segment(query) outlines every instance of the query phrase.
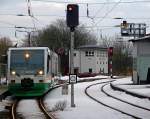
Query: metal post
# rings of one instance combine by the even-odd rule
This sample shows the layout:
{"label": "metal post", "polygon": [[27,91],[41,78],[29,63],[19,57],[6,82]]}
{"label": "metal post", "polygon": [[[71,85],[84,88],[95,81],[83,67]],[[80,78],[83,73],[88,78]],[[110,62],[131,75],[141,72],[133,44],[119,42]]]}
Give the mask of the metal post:
{"label": "metal post", "polygon": [[28,46],[30,47],[31,46],[30,37],[30,32],[26,32],[28,33]]}
{"label": "metal post", "polygon": [[110,77],[113,78],[113,74],[112,63],[112,58],[111,56],[110,63],[111,66],[110,71]]}
{"label": "metal post", "polygon": [[[70,73],[73,74],[74,74],[74,60],[73,62],[74,57],[73,59],[74,55],[73,56],[74,52],[74,27],[71,27],[70,29],[71,33],[71,37],[70,46]],[[71,87],[71,107],[75,107],[74,100],[74,85],[72,82]]]}
{"label": "metal post", "polygon": [[58,71],[60,75],[61,72],[61,57],[59,53],[58,58]]}

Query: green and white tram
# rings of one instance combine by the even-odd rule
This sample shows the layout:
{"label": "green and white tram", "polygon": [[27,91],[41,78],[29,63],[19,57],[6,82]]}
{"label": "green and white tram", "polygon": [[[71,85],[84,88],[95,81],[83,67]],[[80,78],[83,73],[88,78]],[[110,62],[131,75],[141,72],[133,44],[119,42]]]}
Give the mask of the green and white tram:
{"label": "green and white tram", "polygon": [[15,96],[24,97],[29,97],[40,96],[44,94],[48,89],[54,85],[53,75],[54,76],[58,74],[58,55],[50,50],[46,47],[22,47],[20,48],[9,48],[8,53],[8,81],[9,85],[8,86],[9,92],[15,95]]}

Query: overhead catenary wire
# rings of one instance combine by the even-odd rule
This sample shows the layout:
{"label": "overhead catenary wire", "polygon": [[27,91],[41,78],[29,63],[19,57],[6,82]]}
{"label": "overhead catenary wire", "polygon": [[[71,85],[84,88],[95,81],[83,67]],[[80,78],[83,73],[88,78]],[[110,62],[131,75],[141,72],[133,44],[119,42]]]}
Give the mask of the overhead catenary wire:
{"label": "overhead catenary wire", "polygon": [[[96,26],[97,26],[98,23],[102,22],[105,18],[106,17],[112,12],[121,1],[122,0],[120,0],[115,4],[114,4],[110,10],[108,10],[100,20],[93,24],[93,27]],[[93,29],[93,28],[91,28],[91,32]]]}
{"label": "overhead catenary wire", "polygon": [[104,20],[104,18],[108,16],[117,6],[121,1],[122,0],[119,0],[109,11],[105,13],[105,15],[101,18],[103,19],[101,19],[96,23],[94,24],[96,25]]}
{"label": "overhead catenary wire", "polygon": [[[90,28],[88,29],[93,28],[111,28],[109,27],[116,28],[120,28],[120,26],[118,25],[111,26],[110,24],[110,26],[108,25],[109,26],[101,25],[99,26],[77,26],[80,28],[88,28],[86,29]],[[29,29],[33,30],[34,28],[34,27],[21,26],[20,28],[19,27],[15,27],[11,26],[13,27],[9,26],[0,26],[0,28],[10,28],[17,29],[18,28],[21,29],[19,28],[26,29],[26,30]],[[45,27],[43,26],[38,26],[36,28],[40,28],[38,29]],[[150,24],[146,24],[147,26],[146,25],[147,29],[150,25]]]}
{"label": "overhead catenary wire", "polygon": [[[70,3],[83,4],[87,4],[87,1],[86,3],[84,2],[71,2],[67,1],[69,2],[63,1],[49,0],[31,0],[34,1],[47,2],[53,3],[66,4],[70,4],[68,3],[72,4]],[[139,1],[124,1],[120,2],[120,4],[124,4],[137,3],[150,3],[150,1],[148,0],[141,0]],[[115,4],[119,2],[88,2],[88,4],[92,5],[93,4]]]}
{"label": "overhead catenary wire", "polygon": [[[35,29],[40,28],[35,25],[35,22],[39,22],[40,23],[40,21],[38,19],[38,17],[42,16],[51,17],[64,17],[64,18],[67,16],[63,15],[65,16],[61,15],[46,15],[42,14],[44,15],[40,14],[42,15],[38,14],[40,15],[36,14],[38,15],[34,14],[34,16],[31,9],[31,6],[27,8],[29,9],[30,8],[29,12],[30,11],[26,16],[31,17],[32,15],[32,21],[34,29],[35,27],[37,28]],[[99,16],[96,16],[99,14],[95,14],[102,10],[102,7],[96,12],[95,13],[93,16],[89,16],[93,18],[94,16],[94,19],[98,18],[105,19],[115,19],[107,16],[109,15],[106,15],[106,17],[102,16],[103,17]],[[134,3],[139,3],[146,2],[150,2],[150,1],[145,1],[147,0],[143,1],[130,1],[131,4],[131,2]],[[103,4],[103,6],[104,6],[108,4],[115,4],[119,2],[108,2],[110,3],[106,2],[102,2],[106,4]],[[131,18],[127,17],[125,18],[124,16],[124,19],[150,19],[150,18],[139,18],[135,17],[137,18]],[[40,1],[42,2],[45,1],[50,1],[55,3],[55,1],[47,0],[33,0],[32,1]],[[123,3],[130,3],[128,2],[122,1],[118,4]],[[87,18],[87,16],[79,16],[83,18]],[[91,5],[95,3],[93,2],[94,3],[88,3],[89,4],[87,5]],[[95,28],[98,26],[93,26],[90,28]],[[31,1],[32,0],[30,0],[26,0],[26,1],[31,2]],[[27,15],[30,13],[31,16]],[[14,23],[13,26],[16,26]],[[114,27],[115,28],[114,26],[110,26],[110,27]],[[59,1],[56,3],[60,3]],[[64,3],[63,1],[61,3]],[[102,3],[100,2],[99,2],[97,3]],[[87,4],[87,3],[85,4],[86,6]],[[102,26],[101,26],[99,27],[104,27]],[[69,2],[64,2],[67,3]],[[32,5],[30,4],[29,4],[28,5]],[[6,13],[5,15],[7,15]],[[88,26],[87,28],[89,28]],[[101,20],[100,21],[101,23]]]}
{"label": "overhead catenary wire", "polygon": [[9,22],[8,22],[0,20],[0,23],[7,24],[12,26],[16,26],[17,25]]}
{"label": "overhead catenary wire", "polygon": [[[67,16],[63,15],[59,15],[47,14],[34,14],[35,18],[38,20],[36,17],[60,17],[64,18]],[[122,19],[150,19],[150,17],[123,17]],[[0,14],[0,16],[4,16],[2,15],[7,16],[11,16],[20,17],[20,15],[16,14]],[[95,15],[91,16],[93,18],[94,17],[95,19],[104,18],[102,16],[93,16]],[[22,14],[21,17],[31,17],[26,14]],[[115,17],[105,17],[105,19],[115,19]],[[78,17],[87,18],[87,14],[86,16],[81,15]],[[120,19],[122,18],[118,18]],[[1,22],[1,21],[0,20],[0,22]]]}
{"label": "overhead catenary wire", "polygon": [[93,19],[96,18],[97,15],[102,11],[106,4],[102,4],[104,5],[93,15]]}

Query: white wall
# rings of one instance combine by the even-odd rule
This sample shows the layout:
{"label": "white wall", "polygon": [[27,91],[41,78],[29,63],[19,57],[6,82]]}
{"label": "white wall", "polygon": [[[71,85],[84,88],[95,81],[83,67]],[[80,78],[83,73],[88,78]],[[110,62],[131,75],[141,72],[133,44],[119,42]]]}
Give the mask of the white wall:
{"label": "white wall", "polygon": [[95,53],[94,56],[85,56],[85,51],[81,51],[81,73],[88,72],[89,72],[90,67],[92,70],[92,72],[96,72],[96,66]]}
{"label": "white wall", "polygon": [[78,50],[74,50],[74,54],[76,54],[76,56],[74,56],[74,66],[75,68],[79,68],[80,66],[80,52]]}
{"label": "white wall", "polygon": [[107,51],[101,50],[103,51],[96,51],[97,53],[97,58],[96,56],[97,64],[96,66],[98,73],[100,72],[101,73],[108,73],[108,55]]}
{"label": "white wall", "polygon": [[[76,53],[76,56],[74,56],[74,67],[77,68],[77,67],[79,68],[79,72],[82,73],[89,72],[89,69],[92,69],[92,73],[100,73],[100,69],[101,69],[101,72],[102,70],[101,74],[102,73],[108,73],[108,57],[107,50],[104,50],[100,51],[100,49],[96,50],[92,49],[85,49],[83,50],[75,50],[74,53]],[[94,56],[88,56],[84,55],[86,54],[85,52],[88,51],[94,51]],[[104,68],[104,71],[102,71],[103,70]]]}

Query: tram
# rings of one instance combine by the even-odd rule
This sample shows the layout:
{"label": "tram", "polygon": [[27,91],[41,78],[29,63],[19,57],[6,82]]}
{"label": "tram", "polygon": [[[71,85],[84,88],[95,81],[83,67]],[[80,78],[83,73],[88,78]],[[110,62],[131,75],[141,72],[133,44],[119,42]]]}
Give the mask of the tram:
{"label": "tram", "polygon": [[8,71],[7,75],[8,79],[8,89],[10,93],[18,97],[29,97],[42,96],[48,89],[54,85],[54,81],[55,82],[53,77],[58,74],[58,56],[55,52],[51,51],[48,47],[23,47],[19,48],[9,48],[7,53],[8,57]]}

